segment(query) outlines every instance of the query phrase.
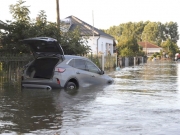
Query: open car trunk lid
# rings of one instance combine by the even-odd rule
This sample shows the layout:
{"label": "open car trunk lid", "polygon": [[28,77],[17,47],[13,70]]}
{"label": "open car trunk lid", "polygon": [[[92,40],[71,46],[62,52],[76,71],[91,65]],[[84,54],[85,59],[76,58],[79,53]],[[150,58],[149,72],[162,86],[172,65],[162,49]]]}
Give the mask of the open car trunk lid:
{"label": "open car trunk lid", "polygon": [[30,48],[35,58],[39,57],[48,56],[53,56],[62,57],[64,60],[64,52],[61,46],[57,41],[57,40],[52,38],[46,37],[37,37],[35,38],[30,38],[22,40],[22,41],[25,45],[29,45]]}

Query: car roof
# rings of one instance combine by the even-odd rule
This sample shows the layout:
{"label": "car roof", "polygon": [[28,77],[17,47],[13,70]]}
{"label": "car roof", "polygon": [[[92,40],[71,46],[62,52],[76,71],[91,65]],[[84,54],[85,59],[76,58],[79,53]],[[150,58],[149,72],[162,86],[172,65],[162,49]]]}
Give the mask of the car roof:
{"label": "car roof", "polygon": [[70,59],[75,58],[75,59],[79,58],[89,60],[88,58],[82,56],[72,55],[64,55],[65,60],[66,59]]}

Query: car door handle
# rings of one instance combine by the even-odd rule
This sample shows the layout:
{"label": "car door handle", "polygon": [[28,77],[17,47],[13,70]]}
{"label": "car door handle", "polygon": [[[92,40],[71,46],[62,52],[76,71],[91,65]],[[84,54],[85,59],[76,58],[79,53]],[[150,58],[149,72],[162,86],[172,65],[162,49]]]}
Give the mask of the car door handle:
{"label": "car door handle", "polygon": [[95,77],[93,74],[92,77]]}
{"label": "car door handle", "polygon": [[80,72],[76,72],[76,74],[80,74]]}

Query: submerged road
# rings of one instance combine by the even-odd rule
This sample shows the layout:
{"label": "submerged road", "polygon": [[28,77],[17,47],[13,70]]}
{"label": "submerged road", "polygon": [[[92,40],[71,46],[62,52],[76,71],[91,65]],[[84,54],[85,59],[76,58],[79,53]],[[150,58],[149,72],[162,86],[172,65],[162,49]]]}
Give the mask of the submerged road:
{"label": "submerged road", "polygon": [[0,133],[5,134],[23,134],[21,133],[32,135],[40,134],[61,135],[171,135],[179,135],[180,131],[179,124],[180,126],[180,63],[178,63],[167,61],[156,61],[154,62],[149,62],[143,65],[132,67],[124,68],[119,71],[115,71],[110,74],[116,82],[112,85],[106,86],[91,87],[80,89],[76,92],[72,93],[68,93],[63,90],[49,90],[25,89],[21,91],[18,81],[10,85],[9,82],[0,83]]}

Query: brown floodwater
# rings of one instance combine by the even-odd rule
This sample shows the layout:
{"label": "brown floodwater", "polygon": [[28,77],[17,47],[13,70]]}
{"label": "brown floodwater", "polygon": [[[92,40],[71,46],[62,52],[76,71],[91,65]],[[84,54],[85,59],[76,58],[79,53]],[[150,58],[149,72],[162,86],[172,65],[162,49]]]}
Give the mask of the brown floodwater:
{"label": "brown floodwater", "polygon": [[19,80],[16,75],[12,75],[11,78],[5,78],[1,77],[0,82],[0,134],[7,134],[12,135],[21,134],[34,135],[38,134],[59,135],[153,135],[178,135],[180,132],[179,124],[180,126],[180,63],[169,61],[157,61],[153,62],[149,62],[145,64],[133,67],[127,67],[120,70],[109,73],[115,80],[114,84],[107,86],[102,86],[83,88],[71,93],[69,93],[64,90],[27,89],[21,89]]}

